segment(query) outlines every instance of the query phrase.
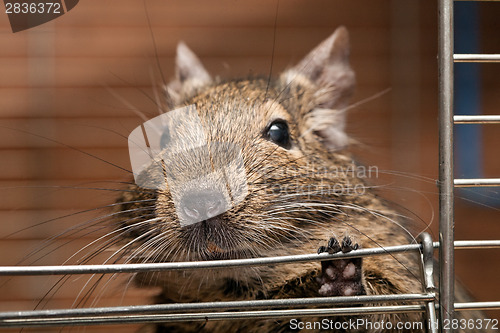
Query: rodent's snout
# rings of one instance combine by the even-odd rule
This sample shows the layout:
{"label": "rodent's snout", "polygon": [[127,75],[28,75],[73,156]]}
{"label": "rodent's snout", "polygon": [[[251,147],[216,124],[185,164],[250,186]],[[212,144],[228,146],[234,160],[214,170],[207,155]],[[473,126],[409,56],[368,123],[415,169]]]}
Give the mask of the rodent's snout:
{"label": "rodent's snout", "polygon": [[185,249],[195,255],[194,260],[207,260],[226,259],[242,257],[244,253],[237,248],[241,235],[237,232],[228,220],[225,214],[231,207],[231,202],[222,190],[214,188],[190,190],[183,195],[177,208],[177,212],[181,227],[180,232],[180,239],[182,239]]}
{"label": "rodent's snout", "polygon": [[191,191],[183,195],[180,201],[180,212],[186,224],[191,224],[207,220],[223,213],[231,207],[222,193],[215,189],[209,189],[211,190]]}

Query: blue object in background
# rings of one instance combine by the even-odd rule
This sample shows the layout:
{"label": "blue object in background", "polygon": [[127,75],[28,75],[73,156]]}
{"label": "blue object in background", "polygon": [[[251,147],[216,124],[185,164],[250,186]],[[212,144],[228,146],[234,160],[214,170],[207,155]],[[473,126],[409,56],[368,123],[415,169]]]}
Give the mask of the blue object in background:
{"label": "blue object in background", "polygon": [[[454,131],[455,149],[455,178],[483,178],[483,158],[482,135],[482,125],[461,124],[463,125],[455,125]],[[480,64],[474,63],[456,63],[454,69],[454,101],[455,115],[470,115],[481,114],[481,87]],[[480,53],[479,8],[476,2],[454,2],[454,53]],[[498,188],[462,188],[456,192],[458,196],[479,204],[500,206],[500,198],[498,194]]]}

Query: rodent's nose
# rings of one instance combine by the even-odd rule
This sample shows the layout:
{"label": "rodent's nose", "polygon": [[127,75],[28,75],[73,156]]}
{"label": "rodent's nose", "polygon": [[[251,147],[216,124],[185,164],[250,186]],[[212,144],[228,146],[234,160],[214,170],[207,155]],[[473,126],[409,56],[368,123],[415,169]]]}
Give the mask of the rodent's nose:
{"label": "rodent's nose", "polygon": [[213,190],[205,190],[203,191],[199,191],[186,193],[182,198],[180,203],[180,207],[187,223],[190,224],[206,220],[221,214],[227,210],[228,205],[223,195],[219,191]]}

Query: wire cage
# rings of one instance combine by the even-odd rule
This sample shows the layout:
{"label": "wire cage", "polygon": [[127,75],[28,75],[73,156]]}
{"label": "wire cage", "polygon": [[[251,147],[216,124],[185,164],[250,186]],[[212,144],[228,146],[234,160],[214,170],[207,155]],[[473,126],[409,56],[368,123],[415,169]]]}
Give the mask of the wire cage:
{"label": "wire cage", "polygon": [[[352,253],[320,254],[219,261],[143,264],[36,266],[0,266],[0,276],[77,275],[131,273],[153,271],[186,270],[294,263],[391,254],[418,250],[421,254],[421,276],[425,289],[419,294],[406,294],[339,297],[320,297],[316,298],[243,301],[146,305],[6,312],[0,312],[0,328],[48,327],[149,323],[174,321],[236,320],[252,318],[259,319],[390,313],[413,312],[424,312],[430,322],[450,320],[454,318],[454,311],[465,311],[475,309],[500,309],[500,301],[456,303],[454,299],[454,282],[455,278],[454,255],[456,249],[483,249],[500,248],[500,241],[457,241],[454,235],[454,192],[456,187],[481,187],[500,186],[500,178],[467,178],[455,179],[454,174],[454,124],[500,124],[500,115],[454,115],[454,62],[500,62],[500,54],[454,54],[453,0],[438,0],[439,24],[439,183],[439,240],[434,241],[424,232],[420,237],[420,244],[412,244],[382,248],[361,249]],[[435,272],[433,266],[434,250],[439,252],[439,271]],[[453,328],[429,327],[429,332],[452,332]],[[391,303],[385,306],[372,306],[364,305],[373,302]],[[440,282],[438,288],[433,284],[438,275]],[[414,305],[401,305],[411,300]]]}

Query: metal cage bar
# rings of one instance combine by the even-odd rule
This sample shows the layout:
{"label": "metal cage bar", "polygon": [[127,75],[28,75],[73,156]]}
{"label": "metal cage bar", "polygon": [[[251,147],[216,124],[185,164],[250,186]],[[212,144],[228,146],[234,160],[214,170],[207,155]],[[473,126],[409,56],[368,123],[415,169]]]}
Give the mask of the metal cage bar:
{"label": "metal cage bar", "polygon": [[[341,253],[330,254],[326,253],[271,257],[243,259],[217,260],[205,261],[181,262],[130,264],[79,265],[39,266],[0,266],[0,276],[20,276],[49,275],[88,274],[105,274],[128,273],[179,270],[206,269],[251,266],[278,264],[284,264],[337,259],[342,259],[359,258],[376,255],[387,255],[412,251],[421,251],[423,248],[421,244],[409,244],[380,248],[370,248],[360,249],[347,253]],[[454,242],[454,249],[490,249],[495,248],[500,249],[500,240],[463,240]],[[432,247],[437,250],[441,244],[438,242],[433,242]]]}
{"label": "metal cage bar", "polygon": [[454,118],[454,123],[457,124],[500,124],[500,115],[455,115]]}
{"label": "metal cage bar", "polygon": [[453,58],[455,62],[500,62],[500,54],[454,54]]}
{"label": "metal cage bar", "polygon": [[[453,143],[453,28],[453,0],[439,0],[438,7],[439,19],[438,28],[439,94],[439,240],[440,244],[439,255],[440,259],[439,290],[440,317],[441,323],[452,320],[454,316],[454,251],[453,247],[454,235],[454,216]],[[441,332],[452,332],[451,328],[445,328],[440,324]]]}

